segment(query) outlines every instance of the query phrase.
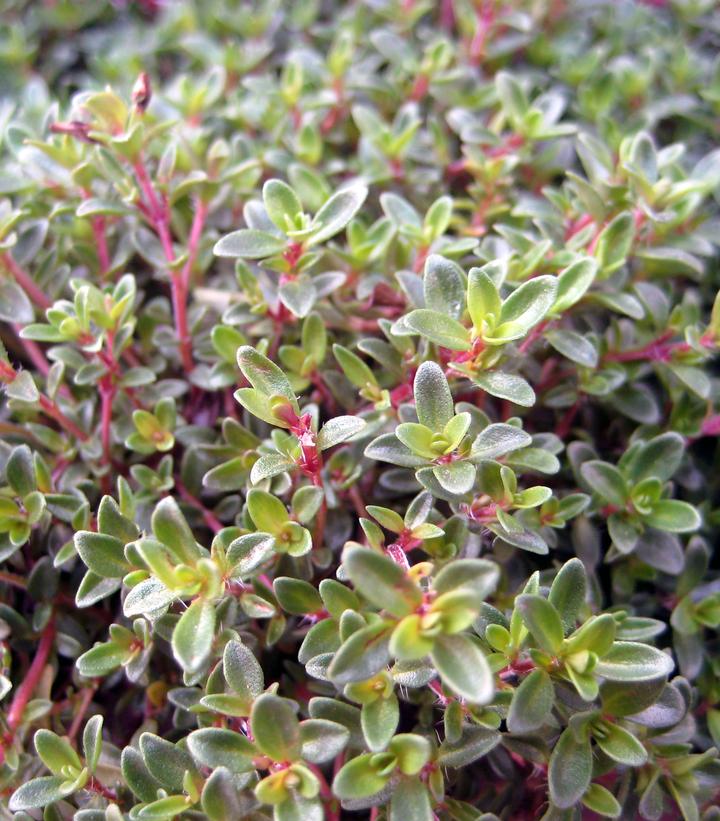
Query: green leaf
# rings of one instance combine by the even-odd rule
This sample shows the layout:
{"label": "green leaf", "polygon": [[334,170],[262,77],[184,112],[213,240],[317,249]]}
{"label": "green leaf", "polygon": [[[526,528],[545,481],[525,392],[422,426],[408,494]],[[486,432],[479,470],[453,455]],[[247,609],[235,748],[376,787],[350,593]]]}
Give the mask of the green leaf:
{"label": "green leaf", "polygon": [[[8,398],[30,403],[37,402],[40,395],[32,375],[29,371],[19,371],[12,382],[7,383],[5,390]],[[2,281],[0,281],[0,287],[2,287]]]}
{"label": "green leaf", "polygon": [[185,771],[195,772],[195,768],[191,757],[186,750],[152,733],[145,732],[140,736],[139,744],[144,764],[151,776],[157,780],[166,790],[177,793],[182,791]]}
{"label": "green leaf", "polygon": [[111,642],[99,644],[82,654],[76,661],[76,666],[80,675],[89,678],[103,677],[119,667],[130,658],[131,653],[128,648],[119,646]]}
{"label": "green leaf", "polygon": [[584,650],[589,650],[601,656],[609,652],[612,646],[616,633],[616,623],[612,614],[606,613],[597,616],[593,616],[577,629],[567,640],[567,649],[573,653]]}
{"label": "green leaf", "polygon": [[190,733],[187,738],[188,749],[197,762],[203,766],[213,768],[224,766],[234,773],[250,772],[254,769],[253,758],[258,755],[253,743],[240,733],[231,730],[215,727],[206,727]]}
{"label": "green leaf", "polygon": [[447,739],[441,744],[438,752],[437,761],[442,767],[459,768],[465,767],[487,754],[501,742],[502,734],[496,730],[492,730],[485,727],[465,724],[461,738],[451,743]]}
{"label": "green leaf", "polygon": [[31,323],[34,318],[32,303],[23,289],[13,279],[3,278],[0,282],[0,320],[7,322],[23,324]]}
{"label": "green leaf", "polygon": [[581,610],[584,605],[587,591],[587,575],[583,564],[579,559],[575,558],[565,563],[560,569],[553,582],[549,593],[548,600],[558,612],[562,622],[563,628],[566,633],[575,628],[576,623]]}
{"label": "green leaf", "polygon": [[308,315],[312,309],[317,299],[317,293],[311,277],[303,272],[291,280],[281,282],[278,291],[281,302],[297,317],[302,318]]}
{"label": "green leaf", "polygon": [[596,813],[605,817],[613,818],[617,818],[621,817],[622,810],[621,806],[612,793],[600,784],[592,783],[582,799],[582,803],[591,810]]}
{"label": "green leaf", "polygon": [[596,368],[598,363],[598,352],[594,344],[580,333],[566,329],[553,329],[545,332],[544,337],[553,348],[572,361],[586,368]]}
{"label": "green leaf", "polygon": [[325,450],[350,439],[366,427],[366,421],[356,416],[340,416],[329,420],[325,423],[319,432],[317,438],[317,445],[320,450]]}
{"label": "green leaf", "polygon": [[593,730],[593,737],[600,748],[612,759],[622,764],[633,767],[639,767],[646,763],[648,756],[647,751],[640,741],[627,730],[608,721],[602,721]]}
{"label": "green leaf", "polygon": [[493,562],[483,559],[456,559],[444,565],[434,578],[432,587],[438,595],[459,590],[466,590],[471,592],[478,602],[488,597],[496,588],[500,575],[498,566]]}
{"label": "green leaf", "polygon": [[350,350],[338,344],[333,344],[333,353],[348,380],[359,389],[363,389],[369,386],[377,386],[377,381],[372,371],[362,359]]}
{"label": "green leaf", "polygon": [[609,463],[598,460],[590,460],[581,465],[580,471],[583,478],[594,492],[598,493],[606,502],[620,508],[624,508],[629,496],[629,490],[624,478],[618,469]]}
{"label": "green leaf", "polygon": [[195,673],[200,671],[208,661],[213,644],[216,619],[215,607],[210,602],[203,599],[196,599],[183,614],[174,629],[172,637],[172,648],[174,656],[182,668],[189,673]]}
{"label": "green leaf", "polygon": [[494,339],[517,339],[524,335],[543,318],[553,304],[557,289],[557,278],[550,276],[538,276],[524,283],[519,287],[503,302],[498,324],[490,336]]}
{"label": "green leaf", "polygon": [[541,669],[537,669],[528,674],[515,691],[509,709],[507,721],[510,732],[521,734],[533,732],[541,727],[547,722],[553,707],[555,697],[553,684],[547,672]]}
{"label": "green leaf", "polygon": [[425,300],[425,307],[442,314],[448,315],[455,319],[461,318],[465,305],[466,277],[458,264],[438,254],[430,254],[425,263],[423,282],[423,288]]}
{"label": "green leaf", "polygon": [[554,804],[562,810],[571,807],[580,800],[589,786],[592,774],[592,753],[589,738],[581,740],[577,739],[572,728],[568,727],[561,734],[551,754],[548,771],[548,781],[550,796]]}
{"label": "green leaf", "polygon": [[678,500],[661,500],[654,505],[650,513],[643,516],[645,522],[655,528],[669,532],[682,533],[693,532],[702,526],[702,520],[696,508],[685,502]]}
{"label": "green leaf", "polygon": [[153,532],[157,539],[168,548],[179,561],[193,565],[202,554],[188,525],[174,498],[168,496],[158,503],[153,513],[151,521]]}
{"label": "green leaf", "polygon": [[41,729],[35,733],[34,742],[37,753],[47,768],[55,775],[60,775],[63,768],[68,767],[80,770],[82,765],[79,757],[69,742],[49,730]]}
{"label": "green leaf", "polygon": [[[242,458],[237,458],[217,467],[206,473],[202,483],[207,487],[222,490],[230,490],[244,488],[247,476],[246,460]],[[263,454],[253,465],[250,474],[251,483],[255,484],[267,479],[272,478],[295,468],[295,462],[278,453]]]}
{"label": "green leaf", "polygon": [[23,497],[36,490],[37,485],[32,453],[28,445],[20,445],[12,450],[5,467],[6,480],[19,497]]}
{"label": "green leaf", "polygon": [[655,437],[640,447],[633,457],[626,466],[627,475],[630,481],[635,482],[652,477],[664,482],[671,478],[680,466],[686,449],[685,441],[680,434],[670,431]]}
{"label": "green leaf", "polygon": [[502,304],[499,293],[494,283],[487,273],[479,268],[471,268],[468,277],[468,309],[474,328],[481,333],[486,322],[493,328],[501,313]]}
{"label": "green leaf", "polygon": [[365,449],[365,456],[369,459],[386,462],[404,467],[419,467],[427,464],[427,459],[414,453],[393,434],[383,434],[372,441]]}
{"label": "green leaf", "polygon": [[474,440],[471,450],[471,454],[474,459],[494,460],[511,452],[531,445],[532,437],[520,428],[513,425],[502,423],[495,423],[489,425],[480,432]]}
{"label": "green leaf", "polygon": [[522,123],[529,108],[529,102],[524,90],[514,75],[506,71],[499,71],[495,77],[495,85],[498,98],[503,110],[515,127]]}
{"label": "green leaf", "polygon": [[379,698],[362,706],[361,713],[361,724],[364,737],[368,747],[372,751],[377,752],[385,749],[392,738],[397,728],[400,715],[398,700],[394,693],[388,698]]}
{"label": "green leaf", "polygon": [[607,277],[623,265],[632,247],[635,233],[635,222],[632,214],[626,211],[618,215],[604,228],[599,237],[595,249],[595,256],[598,261],[603,277]]}
{"label": "green leaf", "polygon": [[560,314],[565,312],[582,298],[591,286],[598,270],[598,265],[595,259],[587,257],[576,261],[561,272],[558,277],[558,286],[555,301],[551,309],[553,314]]}
{"label": "green leaf", "polygon": [[97,515],[98,529],[101,533],[109,534],[126,544],[137,539],[140,532],[136,524],[126,517],[121,511],[116,501],[110,496],[104,496],[99,503]]}
{"label": "green leaf", "polygon": [[447,380],[441,367],[436,362],[423,362],[417,370],[414,381],[414,395],[417,414],[420,424],[440,434],[453,416],[454,406],[452,397]]}
{"label": "green leaf", "polygon": [[89,531],[78,531],[73,538],[76,551],[90,570],[105,578],[120,578],[127,574],[132,567],[125,558],[125,546],[123,542],[112,536]]}
{"label": "green leaf", "polygon": [[248,492],[246,501],[248,511],[253,522],[259,530],[277,535],[283,531],[284,526],[289,520],[289,515],[283,503],[273,495],[260,489],[253,489]]}
{"label": "green leaf", "polygon": [[201,799],[202,808],[209,821],[233,821],[241,812],[241,804],[239,800],[238,792],[235,787],[235,777],[229,770],[222,766],[215,769],[206,780],[202,790]]}
{"label": "green leaf", "polygon": [[171,795],[157,800],[145,805],[138,812],[138,818],[141,821],[164,821],[175,818],[179,814],[190,808],[187,797],[183,795]]}
{"label": "green leaf", "polygon": [[476,473],[476,469],[474,465],[467,461],[455,461],[435,466],[431,469],[436,479],[445,490],[454,495],[462,495],[469,492],[475,483]]}
{"label": "green leaf", "polygon": [[404,319],[406,326],[436,345],[452,350],[465,351],[471,349],[470,331],[453,318],[429,309],[417,309],[406,315]]}
{"label": "green leaf", "polygon": [[19,787],[12,795],[9,802],[9,809],[13,812],[19,812],[44,807],[69,795],[75,791],[75,785],[63,776],[52,776],[32,779]]}
{"label": "green leaf", "polygon": [[418,778],[406,778],[401,780],[393,792],[390,802],[390,811],[388,821],[433,821],[436,816],[433,811],[427,787]]}
{"label": "green leaf", "polygon": [[292,188],[282,181],[277,179],[270,179],[264,185],[262,191],[263,202],[270,218],[281,231],[287,232],[296,228],[296,219],[302,212],[302,206],[296,194]]}
{"label": "green leaf", "polygon": [[302,747],[302,759],[314,763],[324,763],[333,759],[342,752],[349,740],[350,734],[349,730],[339,723],[325,719],[310,718],[300,723],[300,735]]}
{"label": "green leaf", "polygon": [[387,665],[390,659],[389,645],[390,637],[390,626],[382,622],[371,624],[355,632],[344,642],[336,653],[327,671],[330,679],[338,686],[342,686],[351,682],[362,681],[376,674]]}
{"label": "green leaf", "polygon": [[377,761],[376,754],[369,753],[357,756],[344,764],[335,777],[332,786],[333,793],[342,800],[349,800],[367,797],[381,791],[390,779],[392,773],[382,770],[378,771],[378,767],[373,764]]}
{"label": "green leaf", "polygon": [[416,613],[407,616],[400,621],[393,631],[390,643],[390,652],[397,659],[401,661],[410,661],[424,658],[432,649],[434,641],[431,635],[427,635],[423,629],[421,616]]}
{"label": "green leaf", "polygon": [[299,409],[295,395],[286,376],[280,368],[253,348],[249,346],[243,346],[238,349],[237,358],[238,364],[243,374],[255,389],[267,397],[282,396],[288,400],[297,414]]}
{"label": "green leaf", "polygon": [[507,400],[524,407],[532,407],[535,403],[535,394],[532,388],[526,380],[518,375],[495,371],[490,371],[482,373],[477,373],[472,376],[472,380],[490,395]]}
{"label": "green leaf", "polygon": [[395,758],[399,770],[405,775],[417,775],[429,761],[432,753],[432,748],[428,738],[422,735],[410,733],[402,733],[395,736],[389,745],[388,750]]}
{"label": "green leaf", "polygon": [[526,626],[533,636],[539,647],[551,654],[557,654],[561,648],[564,636],[562,623],[559,613],[549,601],[537,595],[525,594],[517,598],[516,605]]}
{"label": "green leaf", "polygon": [[492,699],[494,692],[494,682],[490,668],[484,655],[477,645],[465,635],[458,634],[454,635],[441,635],[435,640],[431,654],[431,658],[444,684],[460,696],[475,704],[486,704]]}
{"label": "green leaf", "polygon": [[121,767],[122,775],[131,791],[142,801],[149,802],[155,799],[160,784],[152,777],[144,762],[142,755],[133,747],[127,745],[121,753]]}
{"label": "green leaf", "polygon": [[94,715],[87,722],[83,732],[83,750],[88,771],[92,774],[95,772],[102,750],[102,737],[103,717],[100,715]]}
{"label": "green leaf", "polygon": [[612,681],[642,681],[668,675],[674,670],[674,663],[671,657],[656,648],[640,643],[619,641],[614,643],[610,651],[599,660],[595,668],[596,674]]}
{"label": "green leaf", "polygon": [[425,216],[424,223],[424,228],[429,230],[431,240],[437,239],[443,235],[448,227],[452,216],[453,206],[453,201],[451,197],[447,196],[441,196],[432,203]]}
{"label": "green leaf", "polygon": [[311,521],[315,516],[320,508],[325,497],[323,488],[311,485],[307,485],[298,489],[293,495],[291,502],[292,513],[295,518],[300,524],[305,524]]}
{"label": "green leaf", "polygon": [[281,607],[287,612],[294,615],[303,615],[317,612],[323,608],[323,602],[316,588],[308,582],[288,577],[277,577],[273,583],[273,589]]}
{"label": "green leaf", "polygon": [[269,693],[259,696],[254,702],[250,719],[251,730],[256,743],[262,752],[277,762],[299,760],[301,753],[301,740],[299,723],[292,705],[288,700]]}
{"label": "green leaf", "polygon": [[233,541],[228,549],[227,557],[234,577],[244,577],[249,575],[275,555],[275,540],[272,535],[260,532],[246,534]]}
{"label": "green leaf", "polygon": [[221,238],[215,245],[213,250],[215,255],[221,257],[237,257],[249,259],[258,259],[270,257],[283,252],[286,247],[286,241],[282,238],[268,232],[254,229],[240,229]]}
{"label": "green leaf", "polygon": [[414,611],[422,603],[422,592],[418,585],[408,577],[405,570],[388,557],[368,548],[360,547],[351,547],[346,549],[343,555],[343,566],[356,589],[374,605],[391,613],[400,618]]}
{"label": "green leaf", "polygon": [[311,224],[312,233],[307,242],[308,246],[314,245],[329,239],[342,230],[356,214],[363,204],[368,194],[367,186],[360,184],[354,184],[332,195],[317,212]]}

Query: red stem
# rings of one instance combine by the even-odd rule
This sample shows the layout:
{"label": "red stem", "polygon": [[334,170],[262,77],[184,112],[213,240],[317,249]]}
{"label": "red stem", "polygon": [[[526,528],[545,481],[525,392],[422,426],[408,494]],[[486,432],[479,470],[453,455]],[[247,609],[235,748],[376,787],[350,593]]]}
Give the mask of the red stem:
{"label": "red stem", "polygon": [[208,210],[207,204],[201,198],[196,198],[195,212],[188,242],[188,257],[181,273],[171,273],[171,284],[173,308],[180,351],[183,367],[188,374],[193,368],[192,344],[187,315],[187,298],[193,266],[197,257],[201,236]]}
{"label": "red stem", "polygon": [[562,439],[565,439],[569,433],[572,426],[581,406],[581,399],[578,399],[569,409],[565,415],[558,424],[555,431],[556,435]]}
{"label": "red stem", "polygon": [[110,269],[110,259],[105,231],[106,223],[104,216],[94,216],[91,221],[91,225],[95,241],[99,263],[101,276],[103,279]]}
{"label": "red stem", "polygon": [[440,17],[440,21],[441,25],[447,32],[452,33],[455,25],[455,17],[453,0],[441,0]]}
{"label": "red stem", "polygon": [[101,437],[103,453],[103,458],[106,465],[111,465],[111,436],[112,406],[116,391],[111,376],[106,375],[101,381],[100,385],[101,407]]}
{"label": "red stem", "polygon": [[367,518],[368,514],[359,488],[357,484],[353,484],[347,491],[348,495],[353,503],[356,512],[359,518]]}
{"label": "red stem", "polygon": [[[648,360],[652,361],[667,362],[674,353],[685,353],[692,349],[687,342],[677,342],[671,343],[666,341],[673,335],[672,331],[668,331],[641,348],[624,351],[610,351],[602,358],[606,361],[625,362]],[[704,338],[700,341],[710,347],[712,344],[712,340]]]}
{"label": "red stem", "polygon": [[201,198],[197,197],[195,201],[195,212],[188,242],[188,255],[187,260],[183,269],[182,278],[185,286],[188,287],[192,270],[194,264],[198,253],[200,241],[204,225],[208,212],[208,205]]}
{"label": "red stem", "polygon": [[179,479],[176,478],[175,485],[181,498],[186,502],[200,511],[207,526],[216,534],[223,529],[223,525],[217,517],[209,510],[205,506],[201,501],[191,493]]}
{"label": "red stem", "polygon": [[94,777],[91,777],[86,786],[86,789],[90,790],[113,802],[117,801],[117,795],[115,792],[104,785]]}
{"label": "red stem", "polygon": [[312,771],[320,783],[320,796],[325,806],[325,821],[339,821],[340,817],[340,811],[338,803],[324,775],[318,766],[307,762],[307,765]]}
{"label": "red stem", "polygon": [[25,676],[17,690],[10,706],[7,716],[8,737],[4,741],[4,746],[0,750],[0,758],[4,759],[4,747],[11,743],[16,731],[21,724],[24,711],[28,703],[31,699],[43,673],[54,644],[55,636],[55,622],[52,616],[43,631],[33,660]]}
{"label": "red stem", "polygon": [[88,709],[97,690],[96,685],[83,689],[80,704],[74,715],[68,734],[68,739],[72,742],[77,736]]}
{"label": "red stem", "polygon": [[536,340],[541,337],[549,322],[545,321],[535,326],[528,335],[518,347],[518,352],[522,354],[526,353]]}
{"label": "red stem", "polygon": [[170,235],[167,207],[161,202],[156,193],[151,181],[143,160],[141,159],[134,163],[133,167],[142,193],[147,201],[147,213],[152,221],[161,242],[166,258],[171,264],[174,260],[175,256]]}
{"label": "red stem", "polygon": [[44,394],[40,394],[39,403],[42,410],[49,416],[56,420],[66,431],[79,440],[84,442],[88,440],[89,436],[83,431],[59,409],[56,403]]}
{"label": "red stem", "polygon": [[23,289],[35,305],[44,310],[51,306],[52,302],[39,287],[28,273],[17,263],[9,252],[0,254],[0,263],[11,273],[15,280]]}
{"label": "red stem", "polygon": [[25,579],[18,575],[7,571],[0,571],[0,583],[8,584],[22,590],[27,590],[27,585]]}
{"label": "red stem", "polygon": [[[197,254],[208,209],[207,204],[197,197],[195,207],[195,212],[188,243],[188,256],[182,272],[170,271],[171,286],[171,296],[178,340],[183,367],[188,373],[194,366],[192,355],[192,343],[187,320],[187,295],[190,277]],[[159,237],[167,260],[172,264],[175,258],[170,232],[168,207],[166,202],[161,201],[153,185],[143,161],[139,160],[133,165],[141,191],[147,203],[142,210],[152,222]]]}

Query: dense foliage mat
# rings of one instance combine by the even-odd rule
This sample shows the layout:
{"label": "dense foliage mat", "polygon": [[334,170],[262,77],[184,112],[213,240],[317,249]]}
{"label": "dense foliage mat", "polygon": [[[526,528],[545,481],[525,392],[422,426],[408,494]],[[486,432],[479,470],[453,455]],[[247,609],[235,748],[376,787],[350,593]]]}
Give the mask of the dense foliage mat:
{"label": "dense foliage mat", "polygon": [[717,568],[720,388],[713,361],[720,345],[720,148],[720,12],[714,1],[402,0],[132,3],[5,1],[0,38],[0,643],[0,817],[17,819],[275,821],[471,821],[482,819],[717,819],[720,790],[720,579]]}

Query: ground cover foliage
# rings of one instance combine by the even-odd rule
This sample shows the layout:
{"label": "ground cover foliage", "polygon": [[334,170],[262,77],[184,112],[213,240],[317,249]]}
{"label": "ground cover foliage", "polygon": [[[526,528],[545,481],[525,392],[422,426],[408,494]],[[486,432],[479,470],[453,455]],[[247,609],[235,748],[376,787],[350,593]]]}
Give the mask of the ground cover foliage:
{"label": "ground cover foliage", "polygon": [[719,348],[720,14],[712,0],[633,2],[514,0],[366,0],[355,2],[4,2],[0,38],[0,654],[0,817],[17,819],[274,821],[475,821],[479,819],[716,819],[720,780],[719,586],[716,560],[719,391],[713,360]]}

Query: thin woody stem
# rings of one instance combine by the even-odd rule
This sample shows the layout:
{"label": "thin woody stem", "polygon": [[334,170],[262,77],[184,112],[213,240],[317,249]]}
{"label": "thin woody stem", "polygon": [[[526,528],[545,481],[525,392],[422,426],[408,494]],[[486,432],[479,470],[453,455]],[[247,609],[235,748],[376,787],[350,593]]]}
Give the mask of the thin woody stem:
{"label": "thin woody stem", "polygon": [[17,690],[8,711],[6,722],[8,731],[0,749],[0,763],[5,759],[4,749],[12,743],[15,733],[21,724],[25,708],[33,696],[44,671],[54,644],[56,632],[54,616],[52,616],[43,631],[33,660],[25,676]]}
{"label": "thin woody stem", "polygon": [[56,403],[44,394],[40,394],[39,401],[40,406],[44,413],[57,421],[60,426],[77,439],[83,442],[89,440],[89,435],[83,431],[59,409]]}
{"label": "thin woody stem", "polygon": [[17,263],[9,252],[0,254],[0,262],[9,272],[35,305],[42,310],[46,310],[53,305],[51,301],[39,287],[28,273]]}

